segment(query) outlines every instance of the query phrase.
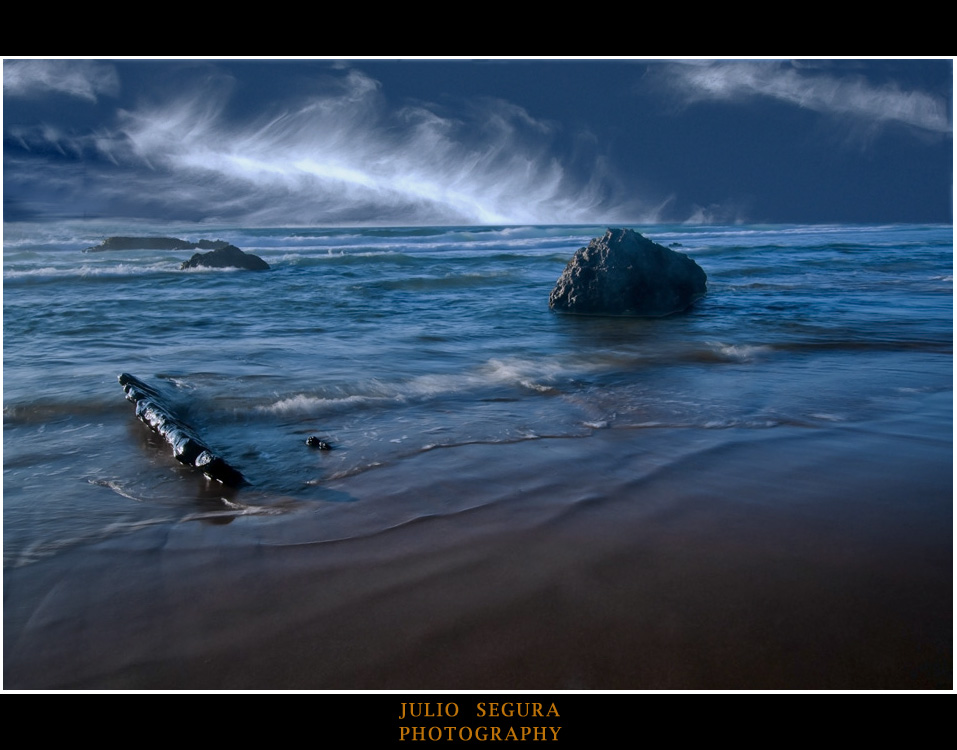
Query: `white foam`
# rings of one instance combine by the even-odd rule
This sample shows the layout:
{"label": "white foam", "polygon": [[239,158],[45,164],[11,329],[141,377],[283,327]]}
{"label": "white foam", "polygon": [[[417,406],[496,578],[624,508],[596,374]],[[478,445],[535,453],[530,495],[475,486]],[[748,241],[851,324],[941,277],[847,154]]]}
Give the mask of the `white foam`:
{"label": "white foam", "polygon": [[256,407],[256,410],[262,413],[270,413],[284,415],[293,415],[298,414],[307,415],[321,413],[338,407],[345,404],[352,404],[383,400],[388,400],[381,396],[350,395],[338,398],[324,398],[300,394],[289,398],[285,398],[268,405]]}
{"label": "white foam", "polygon": [[707,342],[714,352],[727,360],[741,362],[750,362],[760,355],[764,354],[771,351],[771,347],[766,345],[726,344],[719,342]]}
{"label": "white foam", "polygon": [[110,489],[121,496],[135,501],[136,502],[144,502],[144,500],[126,491],[119,482],[115,480],[110,480],[88,479],[89,483],[98,486],[102,486]]}
{"label": "white foam", "polygon": [[46,266],[29,269],[17,270],[5,270],[3,276],[5,280],[32,278],[108,277],[113,276],[119,277],[151,274],[159,272],[168,272],[178,270],[179,266],[167,262],[142,265],[124,263],[105,265],[94,265]]}

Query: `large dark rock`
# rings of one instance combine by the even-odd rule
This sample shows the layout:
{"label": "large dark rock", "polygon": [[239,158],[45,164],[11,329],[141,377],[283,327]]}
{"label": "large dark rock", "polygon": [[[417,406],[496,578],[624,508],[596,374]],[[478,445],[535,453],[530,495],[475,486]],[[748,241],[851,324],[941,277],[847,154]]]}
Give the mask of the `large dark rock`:
{"label": "large dark rock", "polygon": [[580,248],[569,262],[550,295],[549,306],[556,310],[578,314],[661,317],[685,310],[706,294],[706,274],[690,257],[662,246],[629,229],[609,229],[603,237],[593,239],[587,247]]}
{"label": "large dark rock", "polygon": [[187,261],[183,262],[181,269],[186,269],[202,267],[217,268],[235,268],[247,270],[269,270],[269,265],[260,257],[250,253],[246,253],[231,244],[207,253],[196,253]]}
{"label": "large dark rock", "polygon": [[200,240],[196,243],[176,238],[166,237],[136,237],[114,236],[107,238],[97,246],[87,248],[82,252],[93,252],[142,249],[153,250],[191,250],[195,249],[212,250],[223,248],[229,245],[225,240]]}
{"label": "large dark rock", "polygon": [[178,461],[202,471],[208,478],[216,480],[230,487],[237,487],[247,483],[242,474],[209,449],[192,428],[177,417],[158,391],[144,382],[129,374],[123,373],[118,376],[119,383],[123,386],[127,399],[136,405],[136,416],[167,441],[173,449],[174,456]]}

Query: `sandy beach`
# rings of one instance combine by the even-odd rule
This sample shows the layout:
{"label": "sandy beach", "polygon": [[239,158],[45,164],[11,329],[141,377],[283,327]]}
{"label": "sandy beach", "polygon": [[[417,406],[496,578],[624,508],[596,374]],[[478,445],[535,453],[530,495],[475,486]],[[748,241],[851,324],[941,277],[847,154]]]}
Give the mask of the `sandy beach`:
{"label": "sandy beach", "polygon": [[[586,438],[456,447],[337,482],[337,489],[359,499],[350,537],[336,541],[321,517],[281,516],[272,525],[252,524],[241,534],[236,527],[194,522],[139,532],[70,553],[72,560],[8,570],[5,588],[5,689],[22,689],[588,690],[595,689],[948,689],[952,680],[951,465],[948,412],[942,410],[937,433],[905,417],[824,432],[789,429],[715,437],[715,431],[605,430]],[[395,506],[424,494],[475,498],[470,507],[363,536],[361,514],[395,513]],[[648,441],[655,441],[659,455],[681,456],[671,461],[649,461]],[[949,409],[949,394],[936,399]]]}

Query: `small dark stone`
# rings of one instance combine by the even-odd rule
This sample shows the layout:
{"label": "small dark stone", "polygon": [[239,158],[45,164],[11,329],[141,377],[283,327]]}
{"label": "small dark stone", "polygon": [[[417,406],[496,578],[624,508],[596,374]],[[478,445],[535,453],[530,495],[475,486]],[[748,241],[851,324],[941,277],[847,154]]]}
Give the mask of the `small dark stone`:
{"label": "small dark stone", "polygon": [[332,446],[316,436],[310,436],[305,441],[306,445],[313,448],[324,451],[331,450]]}

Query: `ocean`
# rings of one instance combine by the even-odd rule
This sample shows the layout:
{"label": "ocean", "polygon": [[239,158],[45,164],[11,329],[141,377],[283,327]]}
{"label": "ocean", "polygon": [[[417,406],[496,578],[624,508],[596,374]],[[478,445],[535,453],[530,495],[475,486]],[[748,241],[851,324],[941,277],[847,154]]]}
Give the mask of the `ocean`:
{"label": "ocean", "polygon": [[[604,233],[606,226],[283,228],[177,225],[151,226],[64,221],[5,225],[3,241],[3,516],[5,675],[9,686],[249,686],[253,683],[147,676],[142,664],[163,662],[155,653],[112,670],[65,663],[38,669],[46,645],[93,605],[78,594],[60,603],[51,621],[40,616],[59,580],[106,550],[120,560],[188,550],[190,555],[254,554],[265,547],[350,549],[352,555],[398,530],[416,529],[405,550],[426,551],[448,535],[447,523],[469,518],[468,538],[496,539],[520,529],[544,530],[575,509],[600,507],[612,527],[617,513],[667,512],[669,494],[624,491],[656,477],[691,478],[689,466],[752,445],[755,459],[709,475],[710,509],[742,501],[741,483],[780,470],[769,485],[785,481],[784,464],[814,454],[781,488],[782,503],[802,502],[793,477],[814,475],[839,445],[850,457],[834,467],[833,496],[818,488],[808,495],[840,517],[868,497],[850,498],[840,475],[855,475],[854,457],[867,455],[922,491],[878,500],[862,517],[896,507],[886,528],[931,529],[913,549],[937,567],[950,561],[952,447],[953,231],[950,225],[634,226],[635,231],[692,257],[708,274],[708,295],[685,313],[658,319],[569,316],[549,310],[548,294],[575,250]],[[250,481],[240,489],[227,489],[174,460],[169,446],[138,421],[117,380],[119,373],[130,373],[163,392],[178,414]],[[137,250],[82,252],[112,235],[223,239],[269,262],[269,272],[178,269],[193,251]],[[370,666],[355,674],[345,665],[323,682],[278,677],[252,686],[373,687],[389,682]],[[933,664],[920,674],[946,675],[946,612],[933,623]],[[547,687],[603,687],[586,665],[541,681]],[[764,487],[749,500],[774,513],[775,495]],[[950,571],[937,572],[932,591],[944,595]],[[635,687],[660,687],[671,682],[635,677]],[[305,445],[310,435],[329,443],[328,452]],[[507,687],[524,687],[522,679],[502,678]],[[131,603],[114,591],[103,599]],[[430,688],[455,684],[437,677]]]}

